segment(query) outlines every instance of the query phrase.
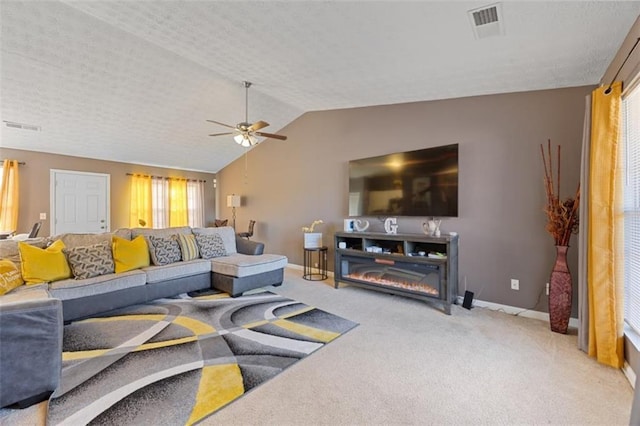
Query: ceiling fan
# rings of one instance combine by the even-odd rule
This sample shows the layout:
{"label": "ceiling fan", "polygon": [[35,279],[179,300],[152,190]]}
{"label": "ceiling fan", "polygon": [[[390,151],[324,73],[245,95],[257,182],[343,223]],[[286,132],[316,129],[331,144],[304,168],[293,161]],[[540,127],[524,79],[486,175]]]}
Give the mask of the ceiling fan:
{"label": "ceiling fan", "polygon": [[250,147],[255,145],[259,142],[256,136],[258,136],[282,140],[286,140],[287,136],[269,133],[261,132],[257,131],[270,125],[268,123],[261,120],[252,124],[248,122],[248,90],[252,83],[244,80],[245,94],[245,121],[233,126],[213,120],[205,120],[228,128],[230,128],[234,131],[212,134],[208,136],[218,136],[235,134],[234,139],[238,144],[244,147]]}

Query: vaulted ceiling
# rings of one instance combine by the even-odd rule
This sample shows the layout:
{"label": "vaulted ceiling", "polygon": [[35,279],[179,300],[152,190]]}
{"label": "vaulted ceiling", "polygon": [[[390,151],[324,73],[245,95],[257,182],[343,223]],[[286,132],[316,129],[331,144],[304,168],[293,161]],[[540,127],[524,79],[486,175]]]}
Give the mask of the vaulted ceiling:
{"label": "vaulted ceiling", "polygon": [[[37,126],[39,131],[2,126],[0,146],[6,147],[209,172],[216,172],[244,153],[231,137],[208,137],[225,129],[204,120],[211,119],[234,125],[245,118],[244,79],[255,83],[249,93],[249,121],[265,120],[272,124],[263,131],[275,133],[307,111],[334,109],[596,84],[640,12],[639,1],[567,2],[538,2],[508,1],[501,3],[501,35],[476,39],[468,11],[492,4],[488,2],[238,1],[1,1],[0,6],[1,30],[1,120]],[[266,140],[262,143],[299,143],[291,137],[288,141]]]}

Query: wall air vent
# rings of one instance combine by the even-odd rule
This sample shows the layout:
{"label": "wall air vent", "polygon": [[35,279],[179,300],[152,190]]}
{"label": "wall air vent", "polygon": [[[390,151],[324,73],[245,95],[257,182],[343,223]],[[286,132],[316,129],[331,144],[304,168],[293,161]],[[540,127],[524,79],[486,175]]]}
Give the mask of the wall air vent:
{"label": "wall air vent", "polygon": [[502,3],[498,3],[467,11],[469,17],[473,32],[476,39],[481,39],[494,36],[500,36],[504,34],[504,28],[502,24]]}
{"label": "wall air vent", "polygon": [[5,127],[10,128],[24,130],[37,131],[41,131],[41,126],[26,124],[19,123],[7,121],[4,121],[5,125]]}

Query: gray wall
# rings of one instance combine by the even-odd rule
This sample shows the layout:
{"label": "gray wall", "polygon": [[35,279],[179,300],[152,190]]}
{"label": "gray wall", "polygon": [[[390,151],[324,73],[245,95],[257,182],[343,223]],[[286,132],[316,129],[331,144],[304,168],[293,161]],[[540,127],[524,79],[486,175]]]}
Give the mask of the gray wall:
{"label": "gray wall", "polygon": [[[531,309],[547,311],[547,303],[544,291],[555,256],[553,240],[545,231],[543,175],[539,146],[550,138],[554,144],[562,144],[562,197],[573,196],[578,183],[585,97],[594,87],[571,88],[474,97],[426,102],[307,113],[282,130],[289,137],[287,141],[267,140],[218,173],[220,199],[231,193],[243,195],[243,206],[237,210],[238,228],[244,228],[250,219],[257,220],[255,239],[267,242],[267,251],[288,255],[291,263],[302,265],[302,227],[317,219],[326,221],[319,229],[324,232],[324,241],[333,257],[332,232],[342,229],[343,218],[347,217],[348,160],[453,143],[460,144],[459,218],[443,220],[442,232],[457,231],[460,235],[460,293],[470,289],[481,300]],[[400,218],[399,232],[419,234],[424,218]],[[577,243],[569,252],[570,267],[577,277]],[[520,291],[510,290],[510,278],[520,279]],[[221,204],[219,212],[220,217],[231,217],[230,209]],[[382,230],[379,218],[368,218],[378,230]]]}
{"label": "gray wall", "polygon": [[205,201],[205,219],[208,224],[215,220],[215,201],[214,174],[194,172],[132,164],[29,151],[5,148],[0,148],[0,159],[13,159],[27,163],[19,168],[20,188],[20,199],[18,233],[29,231],[34,223],[39,220],[39,213],[43,212],[47,213],[47,219],[41,228],[40,235],[49,235],[50,229],[49,219],[50,215],[50,169],[57,169],[110,174],[111,203],[110,210],[112,230],[129,226],[129,179],[126,173],[137,173],[173,177],[181,177],[206,180]]}

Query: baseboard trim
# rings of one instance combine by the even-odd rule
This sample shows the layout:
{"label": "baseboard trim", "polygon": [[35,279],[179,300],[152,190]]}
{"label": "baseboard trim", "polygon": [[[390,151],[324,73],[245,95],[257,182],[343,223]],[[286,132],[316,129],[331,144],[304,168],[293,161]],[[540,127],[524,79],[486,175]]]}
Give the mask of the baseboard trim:
{"label": "baseboard trim", "polygon": [[[475,299],[474,298],[473,303],[474,308],[475,306],[503,312],[512,315],[535,319],[549,322],[549,314],[544,312],[506,305]],[[579,322],[577,318],[570,318],[569,323],[569,327],[579,328]],[[458,304],[461,305],[463,300],[463,296],[458,296]]]}
{"label": "baseboard trim", "polygon": [[622,370],[633,389],[635,389],[636,377],[636,375],[629,363],[625,360]]}
{"label": "baseboard trim", "polygon": [[[624,325],[625,347],[625,352],[630,352],[635,353],[640,352],[640,335],[632,328],[625,322]],[[634,370],[632,366],[625,360],[622,370],[625,375],[633,388],[635,389],[636,377],[637,375]],[[633,356],[630,357],[633,359]]]}
{"label": "baseboard trim", "polygon": [[298,270],[303,270],[303,266],[301,265],[296,264],[288,263],[286,267],[291,269]]}
{"label": "baseboard trim", "polygon": [[[301,265],[294,264],[290,263],[288,263],[287,268],[303,271],[304,269],[305,268]],[[327,273],[328,277],[332,278],[334,277],[334,273],[331,271],[327,271]]]}

